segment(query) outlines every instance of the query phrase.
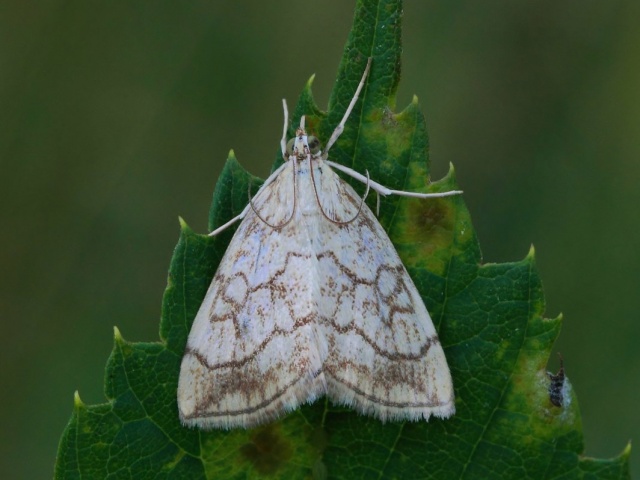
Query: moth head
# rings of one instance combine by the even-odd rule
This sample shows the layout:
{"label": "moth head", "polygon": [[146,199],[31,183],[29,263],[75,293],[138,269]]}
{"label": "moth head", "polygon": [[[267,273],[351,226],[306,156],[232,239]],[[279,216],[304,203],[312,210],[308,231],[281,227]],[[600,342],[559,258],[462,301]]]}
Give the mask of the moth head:
{"label": "moth head", "polygon": [[286,155],[289,157],[293,155],[299,160],[303,160],[309,154],[313,157],[315,157],[321,153],[321,147],[319,139],[314,136],[308,136],[303,129],[299,128],[296,132],[296,137],[289,140],[286,146]]}

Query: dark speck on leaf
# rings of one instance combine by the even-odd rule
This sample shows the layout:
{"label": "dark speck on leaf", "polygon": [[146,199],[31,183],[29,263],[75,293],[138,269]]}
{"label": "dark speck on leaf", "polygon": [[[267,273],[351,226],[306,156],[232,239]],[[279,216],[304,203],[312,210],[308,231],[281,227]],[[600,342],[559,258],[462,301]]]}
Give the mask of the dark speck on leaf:
{"label": "dark speck on leaf", "polygon": [[563,359],[561,355],[559,355],[560,363],[560,367],[558,373],[554,375],[548,372],[546,373],[549,377],[550,381],[549,390],[549,397],[550,401],[554,406],[558,407],[562,407],[564,399],[563,396],[563,389],[565,382],[565,374],[564,370]]}

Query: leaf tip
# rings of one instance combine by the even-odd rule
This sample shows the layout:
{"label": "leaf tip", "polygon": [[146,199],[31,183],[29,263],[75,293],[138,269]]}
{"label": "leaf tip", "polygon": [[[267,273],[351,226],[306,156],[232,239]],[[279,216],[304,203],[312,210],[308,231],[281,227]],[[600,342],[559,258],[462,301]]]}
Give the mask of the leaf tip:
{"label": "leaf tip", "polygon": [[315,73],[311,75],[305,85],[305,89],[310,90],[315,79],[316,74]]}
{"label": "leaf tip", "polygon": [[531,243],[530,248],[526,256],[525,257],[525,261],[533,263],[535,262],[535,248],[533,244],[532,245]]}
{"label": "leaf tip", "polygon": [[442,182],[446,185],[453,187],[456,187],[457,185],[456,173],[455,168],[452,162],[449,162],[449,169],[446,174],[440,182]]}
{"label": "leaf tip", "polygon": [[192,230],[184,219],[180,216],[179,215],[179,220],[180,228],[182,233],[190,233]]}
{"label": "leaf tip", "polygon": [[124,343],[124,339],[120,331],[117,326],[114,326],[114,340],[116,344],[120,344]]}
{"label": "leaf tip", "polygon": [[554,317],[550,318],[545,317],[541,318],[545,325],[548,325],[555,329],[556,334],[555,335],[555,339],[559,335],[560,329],[562,325],[563,321],[564,318],[562,313],[560,313]]}
{"label": "leaf tip", "polygon": [[74,393],[74,407],[77,409],[86,407],[83,401],[81,400],[78,389]]}
{"label": "leaf tip", "polygon": [[411,103],[416,106],[420,105],[419,104],[419,100],[417,95],[415,94],[414,93],[412,99]]}
{"label": "leaf tip", "polygon": [[627,444],[623,450],[620,455],[620,458],[626,460],[624,461],[628,461],[630,458],[632,444],[632,440],[630,438]]}
{"label": "leaf tip", "polygon": [[223,170],[229,168],[233,169],[238,168],[242,168],[237,159],[234,149],[230,149],[228,153],[224,168]]}
{"label": "leaf tip", "polygon": [[450,177],[455,180],[456,174],[455,168],[453,163],[451,162],[449,162],[449,169],[447,173],[447,176]]}

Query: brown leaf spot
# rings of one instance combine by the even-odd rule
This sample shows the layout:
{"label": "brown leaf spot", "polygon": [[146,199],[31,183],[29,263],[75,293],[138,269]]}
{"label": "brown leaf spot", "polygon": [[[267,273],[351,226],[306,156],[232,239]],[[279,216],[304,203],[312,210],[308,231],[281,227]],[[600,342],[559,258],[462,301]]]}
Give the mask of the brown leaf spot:
{"label": "brown leaf spot", "polygon": [[241,453],[244,458],[251,463],[258,472],[262,475],[270,475],[274,474],[283,467],[287,465],[291,458],[293,453],[293,449],[289,441],[283,437],[276,426],[272,424],[261,428],[257,429],[251,438],[251,442],[241,447]]}
{"label": "brown leaf spot", "polygon": [[441,229],[448,230],[452,228],[451,222],[450,208],[447,203],[436,199],[431,199],[419,201],[407,202],[407,220],[405,229],[405,233],[410,236],[424,239],[425,233],[436,232]]}

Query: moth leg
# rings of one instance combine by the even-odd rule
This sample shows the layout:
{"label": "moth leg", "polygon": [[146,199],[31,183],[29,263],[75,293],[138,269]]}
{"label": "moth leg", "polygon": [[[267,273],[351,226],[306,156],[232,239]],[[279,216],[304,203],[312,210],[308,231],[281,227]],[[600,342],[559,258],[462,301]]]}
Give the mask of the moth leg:
{"label": "moth leg", "polygon": [[462,194],[464,192],[460,190],[454,190],[445,192],[423,193],[398,190],[392,190],[374,181],[352,169],[329,160],[325,160],[325,163],[338,170],[339,170],[357,180],[368,185],[379,194],[385,196],[390,195],[394,195],[417,198],[432,198],[443,197]]}
{"label": "moth leg", "polygon": [[[251,208],[251,204],[248,204],[243,210],[240,214],[230,220],[221,226],[212,231],[208,236],[215,236],[217,235],[238,221],[244,218],[248,212]],[[282,171],[290,162],[286,162],[270,175],[261,187],[253,198],[254,200],[261,194],[263,190],[275,180]]]}
{"label": "moth leg", "polygon": [[214,230],[207,235],[212,237],[217,235],[238,221],[244,218],[250,207],[248,204],[240,214]]}

